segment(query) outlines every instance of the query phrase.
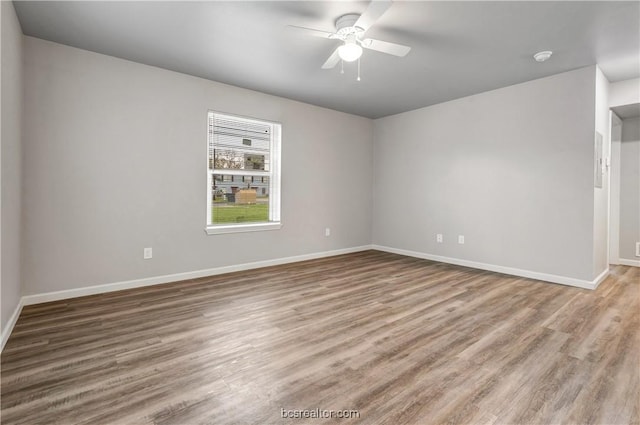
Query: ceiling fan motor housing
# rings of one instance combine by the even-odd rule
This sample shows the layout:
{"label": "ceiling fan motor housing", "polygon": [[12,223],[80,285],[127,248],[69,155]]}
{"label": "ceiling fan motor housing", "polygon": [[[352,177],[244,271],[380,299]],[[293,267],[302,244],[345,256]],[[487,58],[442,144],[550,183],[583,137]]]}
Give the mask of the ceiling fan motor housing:
{"label": "ceiling fan motor housing", "polygon": [[336,20],[335,24],[337,29],[336,34],[340,35],[341,37],[345,38],[351,35],[355,35],[357,36],[363,33],[365,29],[358,27],[356,27],[355,24],[361,16],[358,14],[348,14],[340,17]]}

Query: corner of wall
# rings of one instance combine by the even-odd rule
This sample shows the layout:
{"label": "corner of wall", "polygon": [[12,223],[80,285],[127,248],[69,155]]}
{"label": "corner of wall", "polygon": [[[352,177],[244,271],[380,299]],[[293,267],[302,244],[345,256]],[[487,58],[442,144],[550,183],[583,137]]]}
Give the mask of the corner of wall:
{"label": "corner of wall", "polygon": [[23,89],[23,33],[13,3],[4,0],[0,5],[0,29],[1,33],[0,62],[0,90],[2,91],[0,111],[0,177],[3,181],[0,192],[0,218],[2,230],[0,234],[0,290],[2,294],[0,325],[3,346],[20,312],[22,257],[22,180],[23,168],[22,129],[23,113],[22,109]]}
{"label": "corner of wall", "polygon": [[608,268],[609,256],[609,188],[610,180],[609,169],[606,165],[611,154],[610,139],[609,89],[609,82],[597,64],[595,70],[595,84],[594,91],[595,97],[594,120],[594,139],[597,132],[602,136],[601,164],[596,164],[596,153],[594,148],[594,171],[602,168],[602,188],[594,185],[593,194],[593,264],[592,277],[600,276]]}
{"label": "corner of wall", "polygon": [[[0,189],[2,186],[2,148],[1,150],[2,142],[2,101],[1,103],[2,95],[2,68],[1,64],[3,51],[1,42],[2,38],[3,26],[2,22],[3,20],[3,9],[0,3]],[[1,224],[2,220],[2,195],[0,197],[0,339],[0,353],[4,346],[4,341],[3,334],[5,330],[5,326],[2,318],[3,314],[1,302],[2,286],[2,228]],[[1,188],[0,190],[0,195],[1,195]]]}

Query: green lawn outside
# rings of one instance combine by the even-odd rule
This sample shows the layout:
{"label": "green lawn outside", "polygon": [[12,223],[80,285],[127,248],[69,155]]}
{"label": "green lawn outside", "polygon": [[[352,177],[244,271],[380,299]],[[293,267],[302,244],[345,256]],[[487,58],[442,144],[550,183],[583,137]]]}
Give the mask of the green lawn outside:
{"label": "green lawn outside", "polygon": [[213,224],[239,223],[254,222],[265,222],[269,220],[269,208],[268,204],[253,204],[249,205],[229,204],[222,204],[214,203],[212,210],[212,218]]}

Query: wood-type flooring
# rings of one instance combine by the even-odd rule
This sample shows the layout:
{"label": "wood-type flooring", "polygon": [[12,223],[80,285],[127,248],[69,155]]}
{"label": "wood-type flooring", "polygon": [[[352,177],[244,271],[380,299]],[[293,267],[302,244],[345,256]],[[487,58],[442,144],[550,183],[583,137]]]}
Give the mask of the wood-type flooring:
{"label": "wood-type flooring", "polygon": [[[3,352],[1,362],[1,424],[356,424],[639,424],[640,387],[640,268],[614,266],[609,277],[592,291],[375,251],[358,253],[36,305],[25,307]],[[303,409],[310,409],[306,415],[345,410],[351,418],[282,418],[283,414],[304,415]]]}

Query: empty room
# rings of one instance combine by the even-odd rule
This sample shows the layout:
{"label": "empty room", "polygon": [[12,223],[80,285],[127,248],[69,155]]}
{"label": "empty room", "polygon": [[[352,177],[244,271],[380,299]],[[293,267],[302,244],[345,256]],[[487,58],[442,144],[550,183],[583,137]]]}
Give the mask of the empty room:
{"label": "empty room", "polygon": [[553,424],[638,425],[640,421],[640,1],[14,1],[0,0],[0,184],[0,320],[1,329],[0,422],[4,425],[75,424],[265,424]]}

